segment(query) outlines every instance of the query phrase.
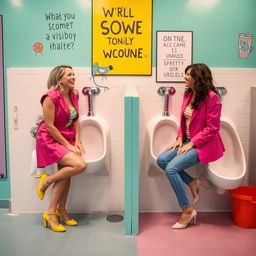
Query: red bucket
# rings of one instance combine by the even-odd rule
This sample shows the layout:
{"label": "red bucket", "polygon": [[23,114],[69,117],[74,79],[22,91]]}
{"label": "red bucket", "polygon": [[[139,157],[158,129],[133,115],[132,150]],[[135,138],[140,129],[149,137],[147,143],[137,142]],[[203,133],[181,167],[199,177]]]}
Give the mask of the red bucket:
{"label": "red bucket", "polygon": [[232,219],[234,223],[235,224],[241,227],[246,228],[256,228],[256,187],[242,186],[239,187],[235,189],[231,190],[230,189],[230,193],[232,198]]}

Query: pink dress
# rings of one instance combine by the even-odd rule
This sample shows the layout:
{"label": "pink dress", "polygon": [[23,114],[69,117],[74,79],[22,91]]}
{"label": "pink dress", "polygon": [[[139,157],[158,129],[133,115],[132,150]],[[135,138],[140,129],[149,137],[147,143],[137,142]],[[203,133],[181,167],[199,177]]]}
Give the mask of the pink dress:
{"label": "pink dress", "polygon": [[[38,126],[38,130],[36,136],[36,143],[37,163],[37,167],[39,168],[43,167],[59,162],[63,156],[71,151],[63,145],[57,141],[51,136],[46,128],[45,122],[42,120]],[[43,95],[40,101],[43,105],[44,99],[48,96],[50,97],[55,106],[55,120],[54,124],[63,136],[74,146],[75,140],[76,130],[72,124],[66,127],[70,120],[70,110],[64,99],[64,98],[58,89],[49,91]],[[79,118],[79,112],[78,103],[79,96],[78,92],[75,94],[70,94],[70,98],[73,105],[76,109],[77,113],[77,118],[73,120],[75,121]]]}

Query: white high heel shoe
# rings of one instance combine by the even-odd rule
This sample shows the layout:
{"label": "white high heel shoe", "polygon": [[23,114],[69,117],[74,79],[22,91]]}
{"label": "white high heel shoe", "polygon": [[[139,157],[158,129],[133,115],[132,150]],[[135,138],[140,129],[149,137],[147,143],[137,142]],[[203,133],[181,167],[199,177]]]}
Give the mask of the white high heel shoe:
{"label": "white high heel shoe", "polygon": [[182,223],[177,222],[171,227],[174,229],[185,229],[192,220],[194,225],[196,224],[196,221],[197,213],[195,209],[193,209],[192,213],[189,215],[183,213],[186,217],[187,219],[185,224],[180,224]]}

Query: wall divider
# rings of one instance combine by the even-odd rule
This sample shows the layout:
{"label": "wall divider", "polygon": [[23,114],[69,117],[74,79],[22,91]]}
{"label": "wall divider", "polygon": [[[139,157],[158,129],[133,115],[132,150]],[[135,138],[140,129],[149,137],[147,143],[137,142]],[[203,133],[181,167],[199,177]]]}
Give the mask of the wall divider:
{"label": "wall divider", "polygon": [[124,196],[124,225],[126,235],[137,235],[139,228],[138,229],[139,223],[139,97],[135,86],[127,86],[125,91],[124,104],[124,138],[125,136],[124,145],[124,187],[125,191]]}

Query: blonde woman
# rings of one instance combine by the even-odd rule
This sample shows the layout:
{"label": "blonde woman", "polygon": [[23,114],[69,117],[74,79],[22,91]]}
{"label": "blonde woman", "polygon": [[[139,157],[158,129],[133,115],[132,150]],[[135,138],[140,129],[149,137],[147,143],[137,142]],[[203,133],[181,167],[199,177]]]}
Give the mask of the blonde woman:
{"label": "blonde woman", "polygon": [[78,223],[69,216],[65,209],[72,176],[82,173],[86,168],[86,164],[82,157],[84,150],[83,146],[80,141],[80,133],[79,116],[78,101],[79,97],[78,92],[75,88],[75,75],[71,66],[65,65],[55,67],[50,73],[47,84],[48,92],[43,95],[40,101],[43,109],[43,119],[39,125],[36,136],[37,168],[48,166],[57,162],[59,171],[49,176],[47,173],[36,176],[41,179],[36,190],[37,194],[42,201],[45,193],[49,185],[53,184],[49,206],[47,211],[43,213],[44,226],[47,227],[49,223],[52,230],[58,232],[62,232],[67,229],[59,222],[61,218],[67,226],[74,226]]}

